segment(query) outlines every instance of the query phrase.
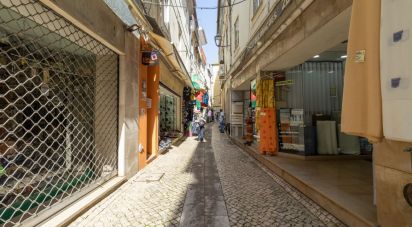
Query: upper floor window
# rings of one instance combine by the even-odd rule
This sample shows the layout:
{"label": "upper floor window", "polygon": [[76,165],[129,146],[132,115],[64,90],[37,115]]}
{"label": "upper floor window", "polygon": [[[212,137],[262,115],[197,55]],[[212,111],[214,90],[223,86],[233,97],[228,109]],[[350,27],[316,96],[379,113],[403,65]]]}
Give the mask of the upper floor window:
{"label": "upper floor window", "polygon": [[170,15],[169,17],[170,5],[170,0],[164,0],[164,8],[163,6],[164,14],[163,12],[164,18],[164,23],[167,24],[169,23],[169,19]]}
{"label": "upper floor window", "polygon": [[235,22],[234,25],[234,44],[236,50],[239,45],[239,17],[238,17]]}
{"label": "upper floor window", "polygon": [[252,0],[253,4],[253,14],[254,16],[257,11],[260,5],[262,0]]}
{"label": "upper floor window", "polygon": [[184,45],[183,41],[184,42],[182,38],[182,30],[179,24],[178,29],[178,36],[179,48],[178,46],[179,50],[179,51],[183,51],[183,43]]}

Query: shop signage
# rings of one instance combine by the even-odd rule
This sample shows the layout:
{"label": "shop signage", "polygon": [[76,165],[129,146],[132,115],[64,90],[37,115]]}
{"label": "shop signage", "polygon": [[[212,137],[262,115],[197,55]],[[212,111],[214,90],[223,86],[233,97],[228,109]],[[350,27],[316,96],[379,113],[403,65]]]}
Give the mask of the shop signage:
{"label": "shop signage", "polygon": [[276,84],[274,85],[278,86],[282,86],[293,85],[294,84],[293,80],[283,80],[285,81],[280,81],[276,82]]}
{"label": "shop signage", "polygon": [[152,99],[150,98],[146,98],[146,106],[149,110],[152,106]]}
{"label": "shop signage", "polygon": [[365,62],[365,60],[366,50],[358,50],[357,52],[356,50],[355,57],[355,62],[357,63],[361,63]]}
{"label": "shop signage", "polygon": [[302,109],[292,109],[291,111],[290,126],[303,126],[304,124],[304,110]]}
{"label": "shop signage", "polygon": [[151,66],[159,64],[158,63],[158,52],[156,51],[143,51],[142,54],[142,64],[145,65]]}

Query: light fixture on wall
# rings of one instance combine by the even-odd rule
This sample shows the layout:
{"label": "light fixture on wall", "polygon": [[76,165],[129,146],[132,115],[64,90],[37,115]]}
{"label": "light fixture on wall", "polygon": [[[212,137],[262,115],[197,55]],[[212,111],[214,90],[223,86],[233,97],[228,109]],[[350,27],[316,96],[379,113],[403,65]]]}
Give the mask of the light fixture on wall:
{"label": "light fixture on wall", "polygon": [[320,55],[316,55],[312,57],[315,58],[315,59],[320,57]]}
{"label": "light fixture on wall", "polygon": [[128,25],[127,29],[129,32],[133,32],[141,29],[141,26],[137,25],[138,24],[134,24],[129,26]]}
{"label": "light fixture on wall", "polygon": [[141,25],[135,24],[133,24],[131,25],[126,28],[128,30],[126,31],[133,32],[138,31],[139,34],[142,35],[145,41],[148,41],[149,38],[148,33]]}
{"label": "light fixture on wall", "polygon": [[219,34],[218,33],[215,37],[215,43],[217,47],[227,47],[231,45],[222,45],[222,36]]}
{"label": "light fixture on wall", "polygon": [[347,55],[343,55],[339,58],[344,59],[348,58],[347,57]]}

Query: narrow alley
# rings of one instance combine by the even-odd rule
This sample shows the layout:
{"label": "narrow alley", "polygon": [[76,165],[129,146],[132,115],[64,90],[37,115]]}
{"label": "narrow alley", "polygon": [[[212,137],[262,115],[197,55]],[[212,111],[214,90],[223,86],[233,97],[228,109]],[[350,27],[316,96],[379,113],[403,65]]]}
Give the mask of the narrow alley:
{"label": "narrow alley", "polygon": [[192,137],[187,138],[177,147],[162,155],[146,168],[114,192],[72,223],[71,226],[306,226],[344,226],[338,220],[281,179],[259,164],[231,142],[225,134],[218,133],[217,125],[209,124],[206,133],[206,142],[200,143]]}

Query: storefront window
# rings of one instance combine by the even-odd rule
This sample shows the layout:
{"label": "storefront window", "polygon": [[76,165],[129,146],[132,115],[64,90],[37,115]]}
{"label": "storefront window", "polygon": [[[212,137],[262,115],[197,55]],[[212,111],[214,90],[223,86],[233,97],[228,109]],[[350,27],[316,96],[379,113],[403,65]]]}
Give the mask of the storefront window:
{"label": "storefront window", "polygon": [[36,1],[13,0],[0,2],[0,171],[0,225],[10,226],[19,225],[24,219],[36,216],[43,210],[48,209],[62,202],[67,202],[75,195],[82,194],[117,174],[118,120],[118,56],[100,43]]}
{"label": "storefront window", "polygon": [[172,132],[181,132],[181,121],[179,120],[180,116],[181,109],[180,102],[180,97],[176,95],[170,91],[166,88],[161,86],[160,89],[160,100],[159,104],[160,112],[160,131],[161,135],[166,135]]}

